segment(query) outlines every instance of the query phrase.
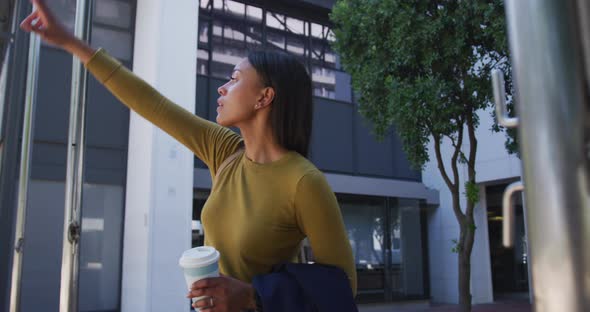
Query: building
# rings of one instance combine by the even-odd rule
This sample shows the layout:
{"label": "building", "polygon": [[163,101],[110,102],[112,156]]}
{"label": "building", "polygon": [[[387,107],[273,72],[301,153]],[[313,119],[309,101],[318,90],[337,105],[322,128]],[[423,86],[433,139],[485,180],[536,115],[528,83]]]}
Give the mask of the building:
{"label": "building", "polygon": [[[338,198],[355,256],[359,281],[359,302],[382,302],[416,299],[456,302],[453,292],[452,253],[445,249],[454,230],[445,208],[448,199],[430,167],[423,174],[411,169],[394,132],[382,142],[374,141],[369,126],[357,112],[349,76],[341,69],[337,55],[330,48],[331,34],[328,14],[334,0],[237,1],[227,0],[171,1],[100,0],[93,2],[91,45],[103,47],[168,97],[204,118],[214,119],[217,87],[223,83],[233,67],[251,49],[276,49],[295,54],[307,67],[313,79],[315,110],[310,158],[326,175]],[[124,107],[92,77],[88,85],[79,277],[79,311],[177,311],[190,308],[184,296],[185,286],[177,261],[182,251],[202,241],[199,225],[200,209],[208,194],[211,182],[208,170],[186,149],[167,135]],[[49,310],[58,310],[64,216],[66,157],[72,64],[70,55],[44,44],[41,49],[26,222],[21,285],[21,310],[30,311],[41,306]],[[0,146],[1,254],[12,255],[17,208],[17,186],[23,107],[25,99],[27,37],[14,26],[2,36],[12,39],[3,62],[0,84]],[[76,0],[54,0],[49,3],[69,27],[73,29]],[[8,307],[11,284],[9,278],[0,278],[1,308]],[[30,8],[27,0],[15,0],[14,20],[21,20]],[[10,276],[12,265],[11,257],[0,257],[0,276]],[[482,284],[487,292],[491,288],[491,276],[474,276],[474,286]],[[489,270],[489,264],[474,262],[474,272]],[[486,181],[515,177],[513,170],[508,175],[481,180]],[[486,236],[482,236],[480,257],[485,255]],[[481,302],[492,300],[490,296],[483,296]]]}
{"label": "building", "polygon": [[[479,186],[479,200],[474,210],[474,219],[476,227],[475,241],[472,252],[471,268],[472,272],[471,285],[472,303],[488,303],[498,299],[509,298],[529,298],[529,265],[527,243],[524,221],[524,205],[519,193],[514,200],[516,210],[515,233],[515,245],[513,249],[507,249],[502,246],[502,197],[505,189],[511,183],[521,179],[521,162],[517,156],[508,154],[504,145],[505,135],[491,132],[493,121],[491,111],[479,111],[480,124],[476,131],[478,146],[476,166],[476,182]],[[451,252],[454,242],[459,236],[459,227],[453,212],[451,194],[439,173],[432,145],[430,159],[423,172],[423,180],[426,186],[440,190],[440,207],[429,210],[428,218],[430,285],[431,300],[438,302],[457,302],[458,294],[458,267],[457,254]],[[446,160],[451,158],[453,146],[448,141],[441,144],[441,153]],[[466,181],[467,175],[466,165],[459,164],[460,181]],[[462,151],[468,155],[469,145],[464,143]],[[461,196],[462,206],[464,210],[466,200],[462,191]]]}

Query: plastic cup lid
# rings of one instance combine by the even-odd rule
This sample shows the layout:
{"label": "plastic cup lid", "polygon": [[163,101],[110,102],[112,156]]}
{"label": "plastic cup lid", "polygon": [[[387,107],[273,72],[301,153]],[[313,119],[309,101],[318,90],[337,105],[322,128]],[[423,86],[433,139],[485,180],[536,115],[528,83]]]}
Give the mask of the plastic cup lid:
{"label": "plastic cup lid", "polygon": [[200,267],[209,265],[219,260],[219,253],[214,247],[206,246],[202,246],[194,248],[184,251],[179,261],[180,266]]}

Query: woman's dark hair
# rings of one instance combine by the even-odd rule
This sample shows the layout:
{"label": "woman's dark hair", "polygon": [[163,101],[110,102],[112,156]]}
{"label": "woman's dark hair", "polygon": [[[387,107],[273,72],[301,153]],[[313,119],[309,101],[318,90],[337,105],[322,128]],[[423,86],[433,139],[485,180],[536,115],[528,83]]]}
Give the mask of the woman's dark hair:
{"label": "woman's dark hair", "polygon": [[248,54],[248,61],[255,69],[266,87],[272,87],[275,92],[274,100],[271,109],[270,118],[275,137],[280,145],[289,150],[295,151],[307,158],[312,126],[313,111],[311,79],[304,66],[294,57],[285,53],[266,51],[253,51]]}

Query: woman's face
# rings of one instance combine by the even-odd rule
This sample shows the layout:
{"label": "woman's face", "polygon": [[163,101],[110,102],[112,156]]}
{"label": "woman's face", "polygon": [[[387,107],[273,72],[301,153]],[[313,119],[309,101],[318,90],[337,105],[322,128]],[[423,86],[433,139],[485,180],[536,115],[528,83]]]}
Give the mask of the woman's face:
{"label": "woman's face", "polygon": [[252,119],[255,115],[256,111],[256,107],[262,95],[263,86],[256,71],[251,65],[246,58],[236,65],[228,82],[218,88],[219,97],[217,103],[218,103],[216,120],[219,125],[226,126],[237,126]]}

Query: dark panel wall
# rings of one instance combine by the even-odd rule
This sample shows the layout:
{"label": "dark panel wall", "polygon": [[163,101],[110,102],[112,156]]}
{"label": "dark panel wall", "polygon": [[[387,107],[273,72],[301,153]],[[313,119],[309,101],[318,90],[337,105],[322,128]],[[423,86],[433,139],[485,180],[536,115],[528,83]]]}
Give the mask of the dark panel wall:
{"label": "dark panel wall", "polygon": [[[377,141],[371,131],[370,125],[357,111],[356,106],[349,103],[314,96],[314,114],[312,138],[310,149],[310,158],[315,165],[322,170],[328,172],[416,181],[421,181],[421,173],[411,168],[394,129],[390,135],[381,141]],[[196,109],[197,115],[214,121],[216,116],[217,88],[225,82],[224,80],[202,76],[198,76],[197,83],[197,98]],[[200,160],[195,159],[195,168],[207,168]]]}
{"label": "dark panel wall", "polygon": [[320,98],[314,98],[314,115],[311,148],[311,160],[320,168],[324,170],[345,173],[354,173],[353,152],[353,145],[354,141],[352,138],[353,130],[353,107],[351,104],[338,102]]}
{"label": "dark panel wall", "polygon": [[331,9],[335,2],[335,0],[300,0],[314,5],[323,7],[329,9]]}
{"label": "dark panel wall", "polygon": [[405,153],[402,148],[402,144],[400,138],[394,130],[391,136],[393,146],[398,147],[392,150],[393,153],[392,158],[394,160],[392,164],[393,168],[394,176],[403,177],[412,180],[421,181],[421,172],[417,170],[412,169]]}
{"label": "dark panel wall", "polygon": [[394,172],[392,164],[396,161],[393,157],[394,146],[391,138],[385,138],[379,142],[371,132],[370,124],[361,115],[357,113],[355,115],[355,141],[358,145],[355,151],[358,161],[358,171],[365,174],[378,176],[382,175],[387,176],[394,176]]}
{"label": "dark panel wall", "polygon": [[[196,110],[196,114],[200,116],[205,116],[208,114],[207,107],[204,103],[209,103],[209,79],[202,76],[197,76],[196,97],[196,103],[197,101]],[[204,104],[199,106],[199,103]]]}

